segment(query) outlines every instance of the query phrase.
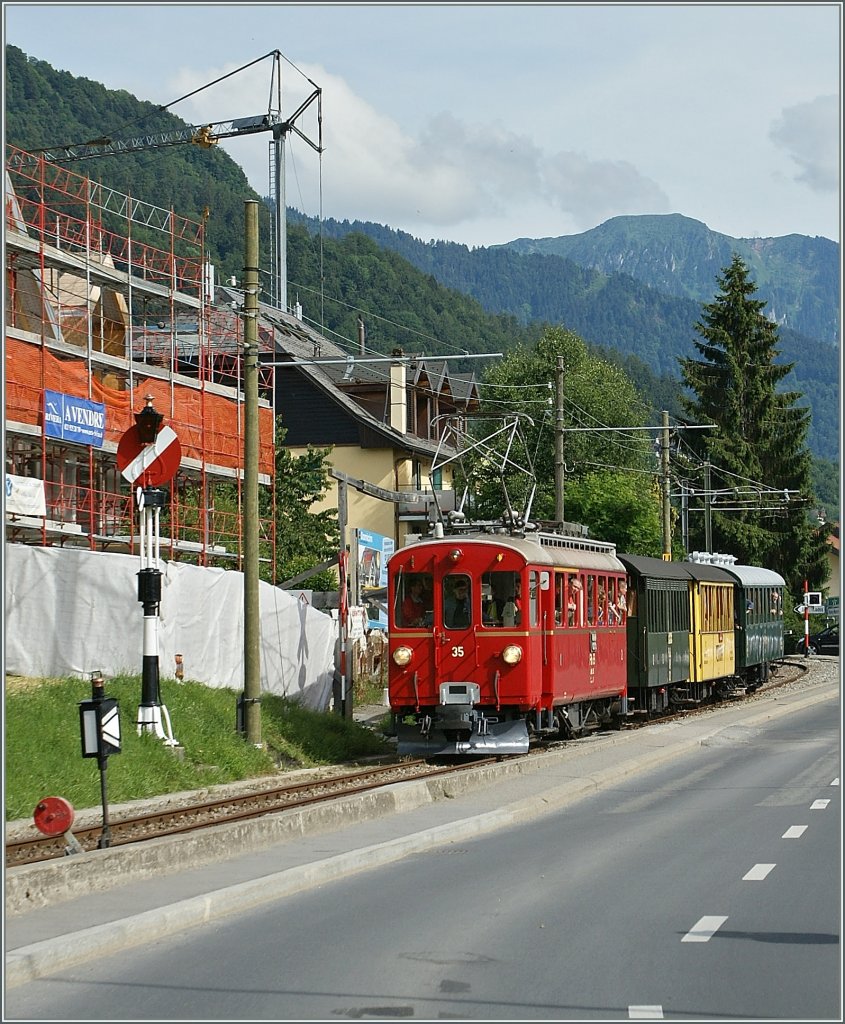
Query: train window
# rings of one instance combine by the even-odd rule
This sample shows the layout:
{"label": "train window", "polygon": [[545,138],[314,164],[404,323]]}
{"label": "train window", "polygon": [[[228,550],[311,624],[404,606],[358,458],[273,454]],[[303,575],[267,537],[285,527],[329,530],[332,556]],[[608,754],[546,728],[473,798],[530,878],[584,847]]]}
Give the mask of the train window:
{"label": "train window", "polygon": [[529,620],[531,625],[536,626],[539,622],[539,596],[541,588],[541,574],[534,570],[529,572]]}
{"label": "train window", "polygon": [[625,577],[617,579],[618,589],[615,606],[618,624],[624,625],[627,619],[627,614],[628,610],[627,603],[627,589],[628,585]]}
{"label": "train window", "polygon": [[565,579],[563,573],[557,572],[555,576],[554,592],[555,598],[554,615],[555,625],[559,626],[563,624],[564,592],[565,588]]}
{"label": "train window", "polygon": [[520,581],[517,573],[510,571],[495,571],[481,575],[481,598],[482,624],[488,628],[520,625],[520,610],[517,604],[520,587]]}
{"label": "train window", "polygon": [[576,573],[570,573],[567,578],[566,591],[566,605],[567,609],[566,622],[568,626],[583,626],[584,615],[583,606],[583,583]]}
{"label": "train window", "polygon": [[782,608],[781,593],[779,589],[772,587],[769,599],[769,613],[771,618],[775,619],[782,616]]}
{"label": "train window", "polygon": [[689,631],[689,626],[687,596],[686,588],[673,591],[672,596],[672,621],[671,623],[673,631]]}
{"label": "train window", "polygon": [[443,580],[443,605],[444,625],[449,629],[465,628],[469,627],[472,621],[472,589],[469,577],[465,574],[450,574]]}
{"label": "train window", "polygon": [[733,627],[733,593],[732,588],[711,584],[703,584],[701,593],[702,601],[702,624],[704,629],[708,631],[730,631]]}
{"label": "train window", "polygon": [[433,618],[433,579],[431,573],[415,573],[409,574],[403,572],[397,581],[394,599],[394,618],[397,626],[401,628],[423,628],[432,624]]}
{"label": "train window", "polygon": [[596,600],[596,579],[594,575],[587,574],[586,604],[587,626],[594,625],[596,620],[595,608]]}
{"label": "train window", "polygon": [[609,625],[617,625],[620,621],[620,614],[618,605],[617,588],[617,579],[613,577],[609,577],[607,583],[607,602],[608,616],[607,620]]}
{"label": "train window", "polygon": [[608,612],[607,581],[606,577],[602,576],[597,578],[597,619],[598,625],[608,625]]}

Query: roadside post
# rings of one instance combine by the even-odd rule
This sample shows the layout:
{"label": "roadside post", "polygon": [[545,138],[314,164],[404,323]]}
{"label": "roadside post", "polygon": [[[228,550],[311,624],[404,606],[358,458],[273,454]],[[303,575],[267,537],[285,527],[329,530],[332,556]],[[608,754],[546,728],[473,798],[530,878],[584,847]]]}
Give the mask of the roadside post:
{"label": "roadside post", "polygon": [[[101,671],[91,673],[92,697],[79,703],[82,752],[83,758],[97,757],[100,775],[103,822],[103,829],[98,844],[98,848],[108,848],[110,841],[110,832],[108,808],[106,775],[109,755],[121,752],[120,737],[119,704],[115,698],[106,697],[104,693],[104,681]],[[71,824],[74,817],[71,810]]]}
{"label": "roadside post", "polygon": [[[139,511],[139,544],[141,568],[138,574],[138,599],[143,608],[142,692],[137,721],[138,735],[152,733],[171,747],[179,747],[178,741],[174,739],[168,711],[160,699],[158,624],[162,585],[160,568],[160,515],[166,496],[160,485],[170,481],[178,470],[181,460],[181,445],[175,432],[168,426],[162,427],[163,415],[154,409],[152,396],[147,394],[145,407],[135,415],[136,426],[129,428],[122,437],[117,449],[117,465],[125,479],[137,485],[136,500]],[[162,715],[167,727],[166,733],[162,724]]]}

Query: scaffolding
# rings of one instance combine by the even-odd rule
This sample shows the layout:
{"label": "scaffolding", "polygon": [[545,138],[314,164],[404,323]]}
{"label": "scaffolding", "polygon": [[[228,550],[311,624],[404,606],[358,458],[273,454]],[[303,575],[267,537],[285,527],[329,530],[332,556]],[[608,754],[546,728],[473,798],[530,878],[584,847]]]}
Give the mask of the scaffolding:
{"label": "scaffolding", "polygon": [[[6,283],[5,316],[6,474],[43,484],[44,512],[31,516],[6,509],[6,540],[45,545],[84,546],[94,550],[137,551],[134,496],[116,466],[117,444],[149,396],[179,437],[183,455],[162,516],[162,553],[201,565],[240,566],[242,555],[242,508],[244,405],[242,385],[243,319],[228,305],[216,305],[213,269],[205,259],[205,224],[152,205],[22,151],[7,146],[5,201]],[[267,488],[259,530],[262,575],[275,583],[275,462],[274,369],[268,365],[261,370],[259,413],[259,482]],[[105,413],[100,444],[72,442],[48,430],[46,412],[49,396],[57,394],[93,403]]]}

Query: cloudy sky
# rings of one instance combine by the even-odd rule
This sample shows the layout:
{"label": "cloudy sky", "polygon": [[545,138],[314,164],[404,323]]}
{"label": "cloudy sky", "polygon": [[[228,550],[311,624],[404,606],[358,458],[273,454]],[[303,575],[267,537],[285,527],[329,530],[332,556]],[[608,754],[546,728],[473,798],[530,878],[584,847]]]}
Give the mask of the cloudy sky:
{"label": "cloudy sky", "polygon": [[[5,3],[5,40],[52,66],[166,106],[191,125],[248,116],[279,106],[271,52],[281,52],[281,114],[287,119],[318,89],[322,92],[294,122],[305,137],[318,142],[318,111],[322,114],[322,157],[293,132],[286,148],[286,202],[310,215],[380,222],[428,241],[434,238],[479,245],[583,232],[617,215],[681,213],[731,237],[821,235],[839,242],[841,218],[842,3],[672,4],[86,4]],[[260,194],[269,194],[267,134],[230,140],[225,146]]]}

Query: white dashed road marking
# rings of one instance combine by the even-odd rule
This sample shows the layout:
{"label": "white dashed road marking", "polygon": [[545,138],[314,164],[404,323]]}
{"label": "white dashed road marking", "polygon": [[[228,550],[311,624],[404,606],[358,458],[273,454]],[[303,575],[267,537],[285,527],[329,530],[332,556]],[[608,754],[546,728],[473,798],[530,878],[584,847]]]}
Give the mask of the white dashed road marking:
{"label": "white dashed road marking", "polygon": [[775,866],[775,864],[764,864],[757,864],[743,876],[743,880],[761,880],[765,879]]}
{"label": "white dashed road marking", "polygon": [[818,799],[813,802],[810,809],[825,809],[829,805],[830,801],[829,799]]}
{"label": "white dashed road marking", "polygon": [[797,838],[801,837],[808,827],[807,825],[793,825],[783,834],[782,838],[787,839]]}
{"label": "white dashed road marking", "polygon": [[831,786],[838,786],[840,785],[840,781],[838,777],[831,782]]}
{"label": "white dashed road marking", "polygon": [[629,1019],[639,1019],[643,1020],[652,1019],[663,1019],[663,1010],[661,1005],[630,1005],[628,1009],[629,1015]]}
{"label": "white dashed road marking", "polygon": [[694,926],[681,940],[683,942],[707,942],[728,918],[727,916],[703,916]]}

